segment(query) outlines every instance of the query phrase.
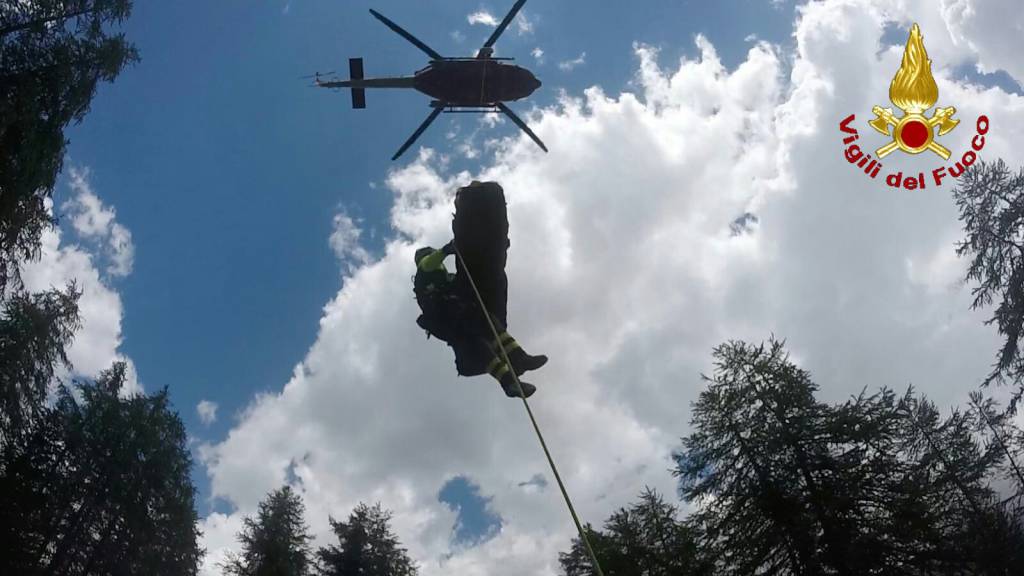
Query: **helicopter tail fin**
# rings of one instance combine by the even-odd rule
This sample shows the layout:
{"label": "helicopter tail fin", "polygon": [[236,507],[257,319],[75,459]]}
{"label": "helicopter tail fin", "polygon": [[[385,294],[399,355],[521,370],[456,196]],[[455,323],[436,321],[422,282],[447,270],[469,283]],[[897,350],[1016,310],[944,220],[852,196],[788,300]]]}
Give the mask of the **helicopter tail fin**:
{"label": "helicopter tail fin", "polygon": [[[363,62],[362,58],[352,58],[349,60],[350,76],[350,80],[360,80],[364,79]],[[364,88],[352,88],[352,105],[353,109],[362,109],[366,107],[365,92]]]}

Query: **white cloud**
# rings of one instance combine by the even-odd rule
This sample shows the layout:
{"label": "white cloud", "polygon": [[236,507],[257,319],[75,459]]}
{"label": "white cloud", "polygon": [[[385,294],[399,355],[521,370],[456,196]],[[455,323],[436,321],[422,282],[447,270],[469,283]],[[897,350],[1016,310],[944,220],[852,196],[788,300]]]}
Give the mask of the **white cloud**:
{"label": "white cloud", "polygon": [[574,59],[562,61],[557,64],[560,70],[566,71],[570,71],[584,64],[586,56],[586,52],[584,50],[579,56]]}
{"label": "white cloud", "polygon": [[[501,20],[488,11],[482,9],[467,15],[467,22],[471,25],[476,25],[478,24],[493,27],[497,27]],[[521,11],[512,21],[519,36],[531,34],[534,30],[536,20],[529,18],[525,12]]]}
{"label": "white cloud", "polygon": [[501,114],[484,114],[478,117],[478,125],[490,129],[505,122],[505,116]]}
{"label": "white cloud", "polygon": [[465,36],[460,30],[455,30],[450,33],[451,38],[457,43],[461,43],[465,40]]}
{"label": "white cloud", "polygon": [[471,139],[468,139],[457,145],[456,150],[464,157],[468,159],[473,159],[478,157],[480,153],[474,143]]}
{"label": "white cloud", "polygon": [[531,34],[533,33],[535,26],[535,19],[532,19],[527,16],[526,12],[521,11],[513,20],[513,22],[516,26],[517,34],[521,36]]}
{"label": "white cloud", "polygon": [[134,245],[132,241],[131,232],[126,228],[120,224],[114,223],[111,227],[108,241],[112,258],[111,264],[107,267],[107,272],[115,276],[125,276],[130,274],[134,259]]}
{"label": "white cloud", "polygon": [[217,415],[218,404],[209,400],[203,399],[197,404],[196,409],[198,416],[203,424],[208,425],[216,421]]}
{"label": "white cloud", "polygon": [[[558,551],[567,549],[574,530],[557,490],[526,482],[549,471],[520,404],[504,398],[494,381],[455,377],[450,350],[419,331],[411,293],[412,253],[419,244],[441,245],[450,237],[453,191],[472,179],[498,180],[506,190],[511,228],[508,266],[510,330],[529,351],[549,354],[550,364],[527,379],[540,387],[531,403],[582,520],[597,524],[648,486],[675,494],[668,455],[688,429],[689,405],[703,387],[698,374],[710,372],[710,348],[729,338],[760,341],[775,332],[819,382],[823,400],[841,400],[865,387],[914,385],[942,405],[963,402],[990,365],[999,340],[982,312],[970,311],[970,288],[956,283],[958,261],[950,255],[960,228],[948,188],[907,193],[869,184],[844,161],[837,123],[854,111],[865,139],[870,106],[884,101],[903,46],[877,50],[885,22],[920,18],[944,102],[956,105],[963,126],[942,139],[949,148],[963,150],[979,113],[996,118],[982,157],[1008,156],[1024,143],[1024,98],[952,80],[951,67],[972,56],[941,38],[939,7],[933,2],[828,0],[803,7],[794,31],[796,53],[756,42],[736,70],[725,69],[708,39],[697,37],[697,54],[676,63],[660,63],[655,49],[638,43],[637,93],[608,94],[597,86],[533,114],[530,123],[552,151],[545,156],[522,134],[499,141],[494,156],[479,173],[452,173],[439,153],[428,150],[390,174],[392,237],[380,258],[349,270],[339,292],[324,308],[316,341],[281,391],[256,397],[224,441],[201,449],[214,496],[230,500],[238,510],[205,520],[205,545],[218,554],[229,544],[228,531],[292,470],[319,543],[327,542],[327,515],[345,516],[358,501],[379,502],[395,511],[394,528],[426,575],[556,575]],[[478,485],[504,523],[496,538],[448,557],[454,514],[435,497],[448,478],[461,473]],[[934,163],[923,157],[893,157],[888,167],[909,170]],[[731,225],[748,212],[758,219],[737,235]]]}
{"label": "white cloud", "polygon": [[70,188],[77,195],[64,206],[74,212],[71,231],[87,242],[85,246],[68,242],[60,228],[47,230],[42,233],[40,258],[23,266],[23,278],[26,289],[35,292],[56,288],[62,289],[73,281],[82,292],[79,302],[81,325],[67,352],[76,376],[94,377],[117,361],[125,361],[128,369],[125,393],[141,391],[134,365],[119,349],[122,339],[121,327],[123,308],[120,296],[99,271],[96,265],[97,252],[111,262],[106,271],[112,276],[129,274],[131,266],[131,238],[129,230],[116,223],[113,208],[106,208],[88,185],[86,170],[71,169],[70,174]]}
{"label": "white cloud", "polygon": [[1024,36],[1024,13],[1018,0],[986,0],[982,2],[975,0],[941,0],[942,17],[955,44],[966,48],[977,57],[977,68],[984,73],[1002,69],[1016,79],[1019,85],[1024,86],[1024,64],[1019,56],[1021,41]]}
{"label": "white cloud", "polygon": [[479,11],[472,13],[467,16],[467,22],[471,25],[481,24],[487,26],[496,27],[499,22],[492,14],[485,10],[479,10]]}
{"label": "white cloud", "polygon": [[236,538],[243,528],[243,518],[237,514],[212,513],[202,520],[202,545],[206,551],[204,558],[204,569],[203,574],[221,576],[222,572],[217,567],[228,559],[227,553],[232,550],[237,551],[237,543]]}
{"label": "white cloud", "polygon": [[81,238],[99,243],[101,248],[100,253],[110,260],[105,272],[113,276],[125,276],[131,273],[134,257],[134,247],[130,231],[116,221],[116,211],[111,207],[106,207],[93,190],[89,180],[89,170],[72,167],[69,172],[71,189],[76,195],[64,203],[62,209],[71,215],[72,226]]}
{"label": "white cloud", "polygon": [[329,243],[337,258],[343,263],[355,265],[366,264],[370,259],[368,252],[359,244],[362,232],[356,221],[344,212],[339,212],[333,218],[333,229],[329,239]]}
{"label": "white cloud", "polygon": [[84,237],[105,236],[115,217],[115,212],[111,209],[105,208],[100,200],[92,191],[87,180],[87,174],[73,166],[70,171],[71,183],[71,188],[77,195],[65,203],[64,209],[74,211],[72,222],[74,229]]}
{"label": "white cloud", "polygon": [[542,65],[544,62],[544,51],[539,47],[535,47],[531,52],[531,54],[534,58],[537,63]]}

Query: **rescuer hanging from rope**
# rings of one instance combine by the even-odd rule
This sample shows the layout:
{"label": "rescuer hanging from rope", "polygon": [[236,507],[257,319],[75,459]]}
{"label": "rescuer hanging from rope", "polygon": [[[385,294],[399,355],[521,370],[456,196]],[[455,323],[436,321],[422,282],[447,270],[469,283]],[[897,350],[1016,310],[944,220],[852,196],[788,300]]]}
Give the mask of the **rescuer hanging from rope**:
{"label": "rescuer hanging from rope", "polygon": [[[423,313],[416,321],[421,327],[453,348],[457,370],[460,375],[471,376],[489,373],[497,380],[510,398],[521,396],[514,377],[544,365],[547,357],[528,355],[507,331],[507,300],[508,284],[505,268],[510,241],[508,235],[509,228],[504,191],[496,182],[474,182],[457,190],[452,228],[454,239],[440,251],[429,247],[420,248],[415,254],[417,270],[413,285],[417,301]],[[455,274],[450,274],[443,264],[446,256],[457,255]],[[535,391],[535,386],[523,383],[523,393],[527,397]],[[488,319],[493,321],[496,332],[492,332]],[[502,345],[508,354],[507,362],[502,353]]]}
{"label": "rescuer hanging from rope", "polygon": [[[420,248],[415,254],[417,270],[414,282],[414,292],[422,312],[416,323],[430,334],[446,342],[455,350],[457,371],[462,375],[471,376],[486,372],[497,380],[508,397],[520,397],[511,371],[518,375],[539,368],[548,361],[545,355],[530,356],[506,330],[503,322],[488,311],[499,332],[500,343],[505,349],[512,364],[511,369],[502,359],[499,343],[494,340],[477,304],[459,289],[454,275],[448,272],[443,261],[447,256],[455,253],[454,240],[439,250],[429,247]],[[524,394],[528,397],[536,390],[535,386],[520,381]]]}
{"label": "rescuer hanging from rope", "polygon": [[[469,376],[490,373],[501,385],[507,396],[521,399],[579,535],[587,551],[597,576],[605,576],[575,509],[527,400],[537,388],[518,379],[523,372],[541,367],[548,361],[544,355],[531,356],[508,334],[506,317],[508,284],[505,269],[509,242],[507,213],[503,190],[496,182],[474,182],[458,190],[455,200],[456,211],[452,226],[454,239],[440,250],[429,247],[420,248],[414,255],[417,271],[414,280],[414,291],[422,313],[416,321],[423,329],[448,343],[454,350],[459,374]],[[446,256],[456,255],[457,274],[449,274],[443,263]]]}

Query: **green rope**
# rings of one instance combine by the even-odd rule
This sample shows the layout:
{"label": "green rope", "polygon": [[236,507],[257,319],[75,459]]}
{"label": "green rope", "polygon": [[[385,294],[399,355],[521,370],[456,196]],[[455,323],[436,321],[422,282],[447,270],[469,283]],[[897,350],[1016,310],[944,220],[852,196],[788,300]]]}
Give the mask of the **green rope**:
{"label": "green rope", "polygon": [[553,473],[576,527],[597,572],[598,576],[604,576],[603,571],[577,515],[551,455],[524,393],[520,381],[513,368],[504,345],[483,301],[470,271],[457,247],[455,251],[458,259],[461,263],[484,316],[501,351],[503,359],[513,376],[521,399]]}

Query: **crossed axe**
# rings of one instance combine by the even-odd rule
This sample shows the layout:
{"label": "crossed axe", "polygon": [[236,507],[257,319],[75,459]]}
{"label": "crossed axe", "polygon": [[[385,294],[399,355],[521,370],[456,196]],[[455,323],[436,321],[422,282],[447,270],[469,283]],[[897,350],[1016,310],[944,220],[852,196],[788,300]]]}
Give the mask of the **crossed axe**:
{"label": "crossed axe", "polygon": [[[882,108],[876,105],[871,111],[877,115],[869,123],[875,130],[887,136],[894,136],[893,141],[876,150],[876,154],[880,159],[901,147],[901,144],[889,130],[889,125],[898,126],[899,120],[894,116],[892,108]],[[937,108],[931,118],[921,117],[931,133],[935,126],[939,126],[939,136],[944,135],[956,127],[960,120],[952,118],[956,111],[955,107]],[[949,150],[929,137],[926,148],[934,152],[945,160],[949,158],[951,154]]]}

